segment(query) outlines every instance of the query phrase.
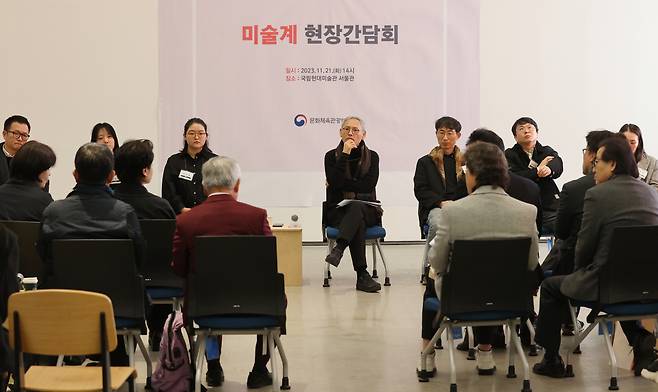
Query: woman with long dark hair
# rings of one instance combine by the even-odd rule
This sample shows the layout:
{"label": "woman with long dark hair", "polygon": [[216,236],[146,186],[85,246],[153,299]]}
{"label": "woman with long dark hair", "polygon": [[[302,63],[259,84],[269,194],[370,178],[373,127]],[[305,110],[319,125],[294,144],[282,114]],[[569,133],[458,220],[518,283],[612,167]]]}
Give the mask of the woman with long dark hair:
{"label": "woman with long dark hair", "polygon": [[658,170],[656,170],[657,162],[656,158],[649,155],[644,151],[644,146],[642,134],[640,129],[637,125],[628,123],[630,124],[624,124],[619,131],[619,133],[625,136],[629,144],[638,167],[639,175],[639,179],[652,186],[658,190]]}

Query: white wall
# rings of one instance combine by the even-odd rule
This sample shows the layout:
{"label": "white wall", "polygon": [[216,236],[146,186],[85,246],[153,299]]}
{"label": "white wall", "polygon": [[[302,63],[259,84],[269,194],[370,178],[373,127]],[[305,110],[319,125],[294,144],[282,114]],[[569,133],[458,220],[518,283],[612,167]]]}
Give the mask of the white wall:
{"label": "white wall", "polygon": [[[115,0],[111,1],[91,0],[66,0],[50,1],[28,0],[0,1],[0,54],[0,116],[3,120],[11,114],[19,113],[27,116],[32,125],[31,138],[49,144],[56,152],[58,160],[51,177],[51,192],[54,198],[63,198],[73,186],[73,157],[78,147],[90,139],[91,129],[95,123],[105,121],[114,125],[121,142],[130,138],[148,138],[154,141],[157,154],[157,98],[158,94],[157,31],[157,0]],[[159,190],[159,178],[154,180],[152,189]]]}
{"label": "white wall", "polygon": [[[658,26],[654,23],[658,2],[647,0],[624,2],[609,0],[497,0],[481,2],[480,48],[481,124],[497,131],[509,146],[513,142],[509,128],[516,118],[525,115],[533,116],[540,125],[540,141],[557,149],[565,161],[565,172],[559,183],[578,178],[585,132],[602,127],[615,131],[625,122],[635,122],[643,129],[647,152],[658,155],[658,120],[651,105],[658,100],[658,54],[654,49]],[[29,117],[33,126],[32,137],[53,146],[59,158],[52,180],[52,191],[55,198],[64,197],[74,183],[71,176],[73,155],[78,146],[88,140],[92,125],[100,120],[114,123],[121,139],[148,138],[154,141],[157,149],[158,89],[158,9],[156,0],[128,1],[67,0],[54,2],[31,0],[6,0],[0,3],[0,54],[0,117],[21,112]],[[419,238],[411,182],[412,173],[382,173],[380,186],[394,190],[387,201],[384,222],[392,240],[414,240]],[[286,222],[292,212],[301,215],[305,241],[319,240],[320,211],[317,207],[277,208],[265,205],[274,221]],[[249,197],[249,181],[261,181],[261,175],[245,173],[244,192]],[[321,179],[317,184],[309,180],[309,186],[320,186],[316,197],[322,197]],[[159,194],[159,176],[149,189]]]}

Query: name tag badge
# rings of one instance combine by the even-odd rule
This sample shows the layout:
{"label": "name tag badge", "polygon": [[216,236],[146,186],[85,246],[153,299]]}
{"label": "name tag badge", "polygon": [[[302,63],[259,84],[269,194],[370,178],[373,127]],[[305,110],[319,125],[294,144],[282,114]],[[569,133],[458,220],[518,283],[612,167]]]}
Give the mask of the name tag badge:
{"label": "name tag badge", "polygon": [[648,174],[648,171],[641,168],[638,168],[639,174],[640,179],[645,180]]}
{"label": "name tag badge", "polygon": [[533,169],[537,168],[539,164],[533,160],[531,160],[528,165],[528,168]]}
{"label": "name tag badge", "polygon": [[183,179],[188,181],[192,181],[193,178],[195,174],[196,173],[185,170],[181,170],[179,174],[178,178]]}

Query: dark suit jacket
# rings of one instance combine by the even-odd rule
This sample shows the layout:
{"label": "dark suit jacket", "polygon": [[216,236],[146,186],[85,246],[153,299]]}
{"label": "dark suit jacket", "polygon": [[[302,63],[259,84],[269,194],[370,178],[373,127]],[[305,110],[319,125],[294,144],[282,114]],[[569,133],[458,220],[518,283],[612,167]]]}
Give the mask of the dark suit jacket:
{"label": "dark suit jacket", "polygon": [[563,173],[563,163],[557,152],[548,146],[543,146],[537,141],[532,157],[534,162],[539,163],[548,156],[553,156],[554,158],[548,165],[553,173],[548,177],[541,178],[537,176],[537,169],[531,169],[528,167],[530,160],[528,156],[519,144],[515,144],[513,147],[506,150],[505,154],[510,170],[514,173],[529,179],[537,183],[540,187],[542,206],[544,210],[557,210],[557,200],[556,196],[559,192],[558,188],[554,181]]}
{"label": "dark suit jacket", "polygon": [[[430,155],[426,155],[418,159],[414,176],[414,193],[419,203],[418,208],[419,225],[422,233],[422,227],[426,224],[430,210],[434,208],[439,208],[438,203],[448,199],[445,195],[445,183],[433,160]],[[467,195],[465,183],[462,176],[462,180],[458,180],[457,187],[453,200],[459,199]]]}
{"label": "dark suit jacket", "polygon": [[149,193],[143,185],[139,184],[119,183],[114,191],[114,197],[129,204],[135,209],[138,219],[175,219],[176,215],[168,201],[153,194]]}
{"label": "dark suit jacket", "polygon": [[136,265],[139,269],[144,255],[144,243],[135,211],[131,206],[113,197],[108,187],[103,185],[90,185],[78,184],[70,194],[64,199],[53,202],[44,211],[40,234],[37,247],[45,266],[44,271],[45,275],[43,281],[52,273],[52,241],[58,239],[86,239],[90,238],[103,239],[132,239],[134,244]]}
{"label": "dark suit jacket", "polygon": [[617,227],[644,225],[658,225],[658,193],[650,186],[639,180],[627,175],[618,175],[603,183],[590,188],[585,195],[582,223],[578,235],[575,252],[575,269],[573,273],[566,276],[561,286],[561,291],[571,298],[588,301],[598,301],[598,271],[607,261],[610,248],[613,229]]}
{"label": "dark suit jacket", "polygon": [[205,201],[188,212],[177,215],[176,230],[173,242],[173,260],[172,265],[174,270],[179,276],[186,277],[194,268],[191,262],[194,258],[194,240],[196,236],[211,235],[272,235],[267,219],[267,212],[263,209],[239,202],[230,195],[226,194],[209,196]]}
{"label": "dark suit jacket", "polygon": [[2,149],[3,148],[5,143],[3,142],[4,143],[0,143],[0,184],[3,184],[8,181],[9,177],[9,168],[8,166],[6,157]]}
{"label": "dark suit jacket", "polygon": [[537,208],[536,221],[538,231],[541,231],[542,215],[542,208],[540,190],[539,186],[534,182],[517,174],[509,172],[510,181],[506,191],[510,196],[516,199],[535,206]]}
{"label": "dark suit jacket", "polygon": [[5,220],[34,221],[41,221],[44,210],[53,200],[50,194],[42,189],[37,182],[29,182],[11,179],[0,187],[0,219]]}

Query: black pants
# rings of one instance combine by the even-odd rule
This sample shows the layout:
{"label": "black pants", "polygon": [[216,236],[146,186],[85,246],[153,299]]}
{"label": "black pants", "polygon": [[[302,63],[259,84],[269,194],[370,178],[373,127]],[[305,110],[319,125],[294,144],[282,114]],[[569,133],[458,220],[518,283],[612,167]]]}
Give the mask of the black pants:
{"label": "black pants", "polygon": [[[267,354],[263,355],[263,344],[266,344],[262,335],[258,335],[255,347],[254,354],[254,361],[253,370],[255,371],[266,372],[267,370],[266,366],[270,358],[269,350],[266,346],[266,353]],[[220,359],[221,358],[222,340],[222,336],[216,336],[219,348]]]}
{"label": "black pants", "polygon": [[169,314],[173,311],[171,305],[167,304],[152,304],[148,310],[148,314],[147,323],[150,334],[156,333],[161,334],[163,330],[166,320]]}
{"label": "black pants", "polygon": [[432,338],[438,329],[438,326],[434,327],[433,322],[437,314],[438,313],[432,310],[426,309],[425,304],[425,300],[429,298],[438,298],[435,289],[435,283],[433,279],[429,278],[427,271],[429,270],[426,268],[425,276],[427,276],[425,291],[423,297],[422,315],[421,322],[421,335],[422,339],[429,340]]}
{"label": "black pants", "polygon": [[[571,323],[568,299],[560,290],[561,285],[566,276],[556,276],[545,279],[541,286],[540,303],[540,308],[537,323],[535,341],[546,349],[546,354],[549,358],[558,356],[561,339],[561,325]],[[630,345],[634,344],[639,335],[647,333],[638,321],[632,320],[619,322]]]}
{"label": "black pants", "polygon": [[367,227],[378,224],[380,220],[380,214],[376,208],[359,202],[353,202],[343,207],[330,209],[327,213],[327,222],[330,226],[337,227],[339,231],[337,240],[345,240],[349,245],[350,253],[352,258],[353,266],[355,271],[367,270],[365,247],[365,232]]}

